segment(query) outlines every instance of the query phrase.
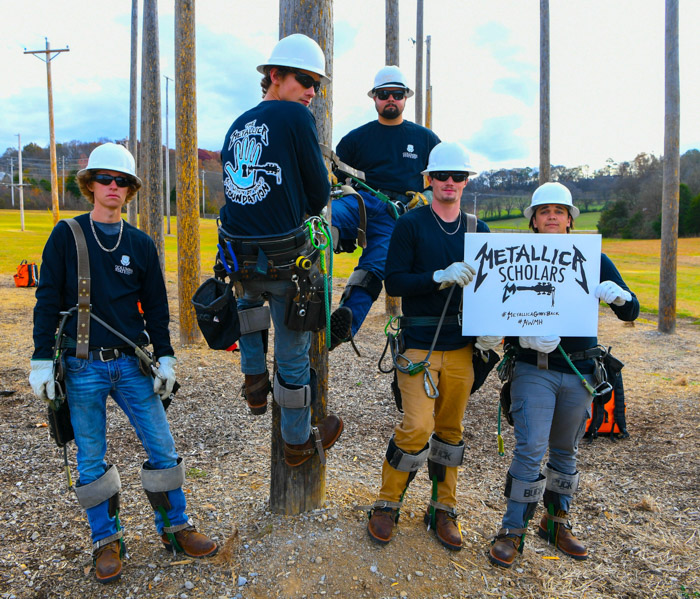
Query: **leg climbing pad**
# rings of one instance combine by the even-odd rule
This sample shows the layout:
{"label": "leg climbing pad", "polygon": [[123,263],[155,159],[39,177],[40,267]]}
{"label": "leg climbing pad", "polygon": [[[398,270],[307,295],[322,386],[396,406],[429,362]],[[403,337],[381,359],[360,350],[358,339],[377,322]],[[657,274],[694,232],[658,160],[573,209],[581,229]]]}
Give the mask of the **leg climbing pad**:
{"label": "leg climbing pad", "polygon": [[382,280],[374,273],[361,269],[355,269],[351,274],[348,280],[340,301],[341,304],[349,298],[352,291],[352,287],[360,287],[365,289],[370,296],[373,302],[377,299],[382,290]]}
{"label": "leg climbing pad", "polygon": [[569,475],[556,471],[547,464],[544,473],[546,477],[546,490],[563,495],[573,495],[578,489],[580,477],[580,473],[579,472]]}
{"label": "leg climbing pad", "polygon": [[75,486],[75,492],[80,504],[85,510],[96,506],[106,500],[110,500],[116,494],[118,499],[118,494],[121,488],[121,483],[119,473],[115,465],[109,465],[108,468],[102,476],[94,481],[85,485]]}
{"label": "leg climbing pad", "polygon": [[427,443],[423,449],[416,453],[412,453],[406,452],[397,446],[394,440],[394,435],[389,442],[385,457],[390,466],[398,471],[414,473],[424,464],[428,457],[429,447]]}
{"label": "leg climbing pad", "polygon": [[433,432],[429,441],[428,466],[429,477],[432,481],[435,477],[439,483],[445,480],[445,467],[457,467],[463,463],[464,451],[465,446],[463,440],[460,440],[458,444],[451,444],[444,441]]}
{"label": "leg climbing pad", "polygon": [[239,310],[239,316],[241,335],[245,335],[259,331],[268,331],[271,325],[270,309],[268,305],[260,306]]}
{"label": "leg climbing pad", "polygon": [[171,507],[167,492],[172,490],[179,489],[185,483],[185,472],[183,458],[178,458],[178,464],[172,468],[164,469],[153,469],[148,462],[144,462],[141,471],[141,479],[144,490],[154,510],[158,512],[161,507],[167,512]]}
{"label": "leg climbing pad", "polygon": [[280,407],[285,408],[299,409],[309,407],[312,402],[312,383],[315,387],[315,373],[312,368],[311,373],[311,380],[309,384],[305,385],[294,385],[284,382],[278,370],[274,378],[273,399]]}

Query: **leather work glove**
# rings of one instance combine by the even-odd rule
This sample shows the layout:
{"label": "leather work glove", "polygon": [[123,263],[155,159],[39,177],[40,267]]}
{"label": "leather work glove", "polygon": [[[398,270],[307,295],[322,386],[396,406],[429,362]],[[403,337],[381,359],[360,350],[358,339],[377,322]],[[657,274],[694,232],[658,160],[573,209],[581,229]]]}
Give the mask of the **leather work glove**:
{"label": "leather work glove", "polygon": [[462,261],[453,263],[443,270],[438,270],[433,273],[433,281],[440,284],[440,290],[455,284],[465,288],[473,279],[477,271],[468,264]]}
{"label": "leather work glove", "polygon": [[489,350],[493,350],[500,346],[503,339],[503,337],[499,336],[477,336],[475,343],[475,348],[484,351],[488,352]]}
{"label": "leather work glove", "polygon": [[595,297],[609,304],[620,306],[624,305],[627,301],[631,301],[632,297],[630,293],[619,286],[619,285],[612,281],[604,281],[597,286],[594,292]]}
{"label": "leather work glove", "polygon": [[526,349],[529,348],[540,352],[549,354],[557,348],[561,340],[559,336],[550,335],[548,336],[523,336],[519,337],[519,343],[521,347]]}
{"label": "leather work glove", "polygon": [[171,394],[176,379],[174,367],[176,362],[176,358],[171,356],[162,356],[159,360],[159,364],[156,370],[156,374],[153,385],[153,391],[163,399],[167,398]]}
{"label": "leather work glove", "polygon": [[29,381],[32,388],[33,392],[37,398],[46,401],[53,401],[55,398],[55,391],[53,367],[53,360],[45,360],[33,359],[30,361],[31,367],[31,371],[29,377]]}

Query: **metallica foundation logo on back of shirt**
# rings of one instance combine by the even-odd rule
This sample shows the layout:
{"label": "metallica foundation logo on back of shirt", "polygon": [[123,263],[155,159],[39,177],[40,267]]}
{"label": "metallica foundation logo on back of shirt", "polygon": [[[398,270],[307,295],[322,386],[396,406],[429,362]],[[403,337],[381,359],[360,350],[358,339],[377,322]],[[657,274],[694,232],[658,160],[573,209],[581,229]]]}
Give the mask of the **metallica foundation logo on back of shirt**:
{"label": "metallica foundation logo on back of shirt", "polygon": [[233,154],[233,163],[229,160],[225,162],[224,167],[225,176],[224,181],[225,194],[230,201],[241,204],[254,204],[265,199],[271,189],[266,176],[272,176],[277,185],[282,185],[282,172],[278,163],[268,162],[260,165],[259,160],[264,146],[268,146],[268,135],[269,131],[267,125],[256,126],[256,121],[252,120],[241,130],[234,130],[229,139],[228,148]]}

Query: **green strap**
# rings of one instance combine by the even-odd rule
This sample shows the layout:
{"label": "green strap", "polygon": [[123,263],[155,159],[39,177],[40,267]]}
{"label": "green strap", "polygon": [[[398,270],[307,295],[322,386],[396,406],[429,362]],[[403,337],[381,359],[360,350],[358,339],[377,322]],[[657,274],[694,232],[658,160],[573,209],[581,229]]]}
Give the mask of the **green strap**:
{"label": "green strap", "polygon": [[567,353],[562,348],[560,343],[557,348],[573,371],[577,375],[588,392],[594,397],[598,395],[594,388],[590,384],[580,372],[574,365]]}

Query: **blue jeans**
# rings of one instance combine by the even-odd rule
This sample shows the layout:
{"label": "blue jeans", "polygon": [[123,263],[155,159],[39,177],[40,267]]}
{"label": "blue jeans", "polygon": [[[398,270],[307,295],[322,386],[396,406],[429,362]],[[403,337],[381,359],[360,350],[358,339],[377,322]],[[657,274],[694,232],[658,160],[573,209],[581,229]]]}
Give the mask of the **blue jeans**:
{"label": "blue jeans", "polygon": [[[578,444],[585,431],[586,420],[590,417],[592,397],[582,384],[577,375],[547,370],[539,370],[536,366],[523,362],[516,362],[511,388],[511,411],[514,421],[515,448],[509,472],[517,480],[531,482],[538,480],[545,452],[549,449],[548,463],[554,470],[566,474],[576,474]],[[509,500],[502,527],[514,529],[522,528],[524,524],[524,515],[528,504]],[[571,495],[561,495],[561,509],[569,511]],[[588,382],[592,383],[593,375],[584,375]]]}
{"label": "blue jeans", "polygon": [[[237,301],[239,310],[260,306],[264,304],[263,292],[268,297],[270,312],[274,327],[274,356],[277,361],[278,370],[284,382],[296,386],[307,385],[310,381],[310,370],[309,351],[311,343],[311,332],[290,331],[284,323],[285,315],[286,291],[294,284],[287,281],[254,280],[243,282],[244,296]],[[297,409],[289,408],[281,408],[280,428],[283,440],[287,443],[297,445],[305,443],[310,437],[310,407]],[[264,373],[267,368],[261,333],[255,332],[240,337],[241,366],[243,373],[251,375]]]}
{"label": "blue jeans", "polygon": [[[65,384],[77,449],[78,485],[84,485],[99,479],[108,468],[104,458],[107,450],[106,433],[106,396],[111,395],[117,404],[127,416],[147,454],[149,464],[155,469],[166,469],[176,466],[178,457],[161,400],[153,391],[153,379],[141,373],[136,356],[124,356],[109,362],[80,359],[68,356],[66,360]],[[107,500],[87,510],[93,543],[116,533],[117,527],[116,519],[109,516]],[[185,496],[181,488],[167,492],[172,508],[166,512],[172,526],[183,524],[188,521]],[[164,523],[160,514],[155,512],[155,522],[158,533],[162,534]]]}
{"label": "blue jeans", "polygon": [[[367,229],[366,233],[367,245],[363,250],[356,269],[361,269],[375,274],[380,280],[384,281],[384,270],[390,239],[396,222],[393,216],[393,212],[389,206],[368,192],[358,191],[364,200],[367,213]],[[359,222],[359,217],[356,197],[350,196],[332,201],[332,226],[338,227],[341,239],[356,239]],[[358,287],[354,287],[350,296],[343,305],[351,309],[353,313],[352,331],[353,335],[357,333],[372,306],[373,300],[367,291]]]}

